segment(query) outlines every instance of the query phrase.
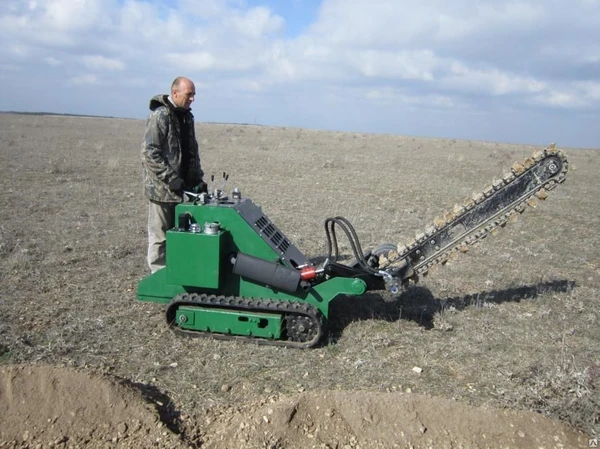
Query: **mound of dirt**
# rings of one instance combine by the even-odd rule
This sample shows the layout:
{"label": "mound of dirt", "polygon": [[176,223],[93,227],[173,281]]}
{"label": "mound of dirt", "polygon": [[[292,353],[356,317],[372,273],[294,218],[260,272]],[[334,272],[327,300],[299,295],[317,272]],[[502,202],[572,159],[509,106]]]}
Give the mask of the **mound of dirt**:
{"label": "mound of dirt", "polygon": [[588,440],[567,426],[531,412],[519,412],[470,407],[455,401],[413,394],[391,393],[340,392],[305,393],[290,397],[271,397],[258,403],[210,411],[196,422],[187,422],[184,427],[201,438],[192,441],[174,433],[161,421],[159,411],[140,389],[114,378],[63,367],[41,366],[7,366],[0,367],[0,448],[71,447],[102,448],[176,448],[180,447],[281,449],[286,448],[358,449],[391,448],[494,448],[499,447],[522,448],[559,448],[582,447]]}
{"label": "mound of dirt", "polygon": [[249,406],[210,425],[203,448],[246,448],[250,447],[271,448],[367,449],[412,448],[567,448],[582,447],[588,440],[568,426],[531,412],[519,412],[471,407],[455,401],[414,394],[358,392],[343,392],[304,393],[294,397],[264,401],[260,406]]}
{"label": "mound of dirt", "polygon": [[161,422],[157,409],[145,400],[139,391],[110,378],[62,367],[42,366],[1,366],[0,374],[0,447],[71,447],[104,448],[110,447],[137,448],[145,447],[168,448],[184,447],[179,439]]}

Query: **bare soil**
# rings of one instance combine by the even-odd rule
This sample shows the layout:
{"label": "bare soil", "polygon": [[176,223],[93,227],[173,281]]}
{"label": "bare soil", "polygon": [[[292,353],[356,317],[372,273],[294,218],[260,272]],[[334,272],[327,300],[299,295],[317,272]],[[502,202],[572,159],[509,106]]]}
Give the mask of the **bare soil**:
{"label": "bare soil", "polygon": [[[4,173],[0,181],[0,447],[200,447],[213,448],[584,447],[600,432],[600,335],[597,306],[600,285],[599,196],[597,179],[600,151],[566,149],[572,167],[566,181],[545,202],[449,265],[436,269],[393,302],[381,291],[358,298],[340,297],[332,305],[329,337],[315,350],[296,350],[214,340],[180,338],[165,328],[162,306],[136,301],[136,283],[145,275],[146,203],[142,195],[139,151],[144,122],[132,120],[0,114],[0,162]],[[302,251],[315,260],[324,257],[324,218],[342,214],[354,224],[365,249],[386,242],[404,242],[454,204],[482,188],[539,147],[493,143],[220,124],[198,124],[197,129],[206,173],[231,173],[227,190],[236,186],[253,199]]]}
{"label": "bare soil", "polygon": [[504,447],[521,448],[544,447],[548,448],[583,447],[584,437],[566,425],[531,412],[502,411],[483,407],[475,408],[455,401],[414,394],[328,391],[304,393],[287,397],[269,396],[256,403],[208,414],[201,423],[193,422],[178,425],[177,429],[170,429],[165,423],[174,424],[173,417],[160,416],[160,392],[153,396],[143,387],[137,392],[135,386],[109,376],[62,367],[40,366],[6,366],[0,372],[0,421],[2,425],[0,447],[151,447],[168,448],[198,446],[209,448],[313,448],[402,448],[407,447],[468,448]]}
{"label": "bare soil", "polygon": [[40,446],[59,447],[111,447],[115,445],[134,448],[143,447],[187,447],[165,426],[156,410],[143,400],[139,390],[116,379],[63,367],[43,366],[7,366],[0,368],[0,420],[1,424],[0,447]]}

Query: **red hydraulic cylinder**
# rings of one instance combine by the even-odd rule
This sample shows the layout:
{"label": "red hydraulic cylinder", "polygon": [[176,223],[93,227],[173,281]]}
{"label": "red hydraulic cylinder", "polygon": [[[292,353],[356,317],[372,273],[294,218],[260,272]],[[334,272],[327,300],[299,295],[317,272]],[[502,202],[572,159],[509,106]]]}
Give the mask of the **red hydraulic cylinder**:
{"label": "red hydraulic cylinder", "polygon": [[302,268],[300,273],[301,277],[301,280],[306,281],[311,280],[315,278],[317,274],[316,272],[316,268],[313,266],[307,266],[303,268]]}

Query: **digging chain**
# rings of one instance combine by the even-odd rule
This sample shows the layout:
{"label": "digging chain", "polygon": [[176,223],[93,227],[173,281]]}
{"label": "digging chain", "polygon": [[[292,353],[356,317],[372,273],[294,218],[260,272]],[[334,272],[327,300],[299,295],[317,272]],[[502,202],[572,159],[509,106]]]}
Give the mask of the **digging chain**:
{"label": "digging chain", "polygon": [[462,205],[455,205],[452,212],[447,212],[440,218],[435,219],[433,224],[427,227],[424,232],[419,233],[405,245],[399,245],[397,250],[380,256],[379,261],[380,268],[393,271],[410,265],[412,270],[405,270],[407,274],[403,280],[415,279],[426,274],[434,265],[443,264],[460,253],[466,253],[470,247],[523,213],[529,207],[536,207],[538,200],[545,200],[551,190],[564,181],[568,170],[568,162],[564,153],[551,145],[543,150],[534,152],[532,156],[519,163],[513,164],[510,172],[494,182],[482,191],[465,200]]}

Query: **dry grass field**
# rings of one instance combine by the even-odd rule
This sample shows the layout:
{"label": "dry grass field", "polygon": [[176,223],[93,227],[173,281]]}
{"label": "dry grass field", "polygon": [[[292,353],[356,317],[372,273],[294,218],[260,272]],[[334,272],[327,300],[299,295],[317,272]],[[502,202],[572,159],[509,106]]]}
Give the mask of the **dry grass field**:
{"label": "dry grass field", "polygon": [[[385,291],[335,299],[332,307],[328,339],[317,349],[298,350],[202,339],[184,339],[167,330],[161,305],[136,301],[136,284],[146,273],[146,201],[142,194],[140,151],[144,122],[135,120],[0,114],[0,367],[0,447],[174,447],[175,443],[192,447],[255,448],[522,447],[585,447],[600,431],[600,323],[598,305],[600,290],[600,149],[565,149],[572,167],[565,182],[545,202],[445,266],[436,268],[394,302],[384,302]],[[482,188],[539,147],[510,144],[221,124],[197,124],[203,167],[208,175],[230,172],[228,190],[235,186],[252,199],[309,258],[325,256],[324,218],[340,215],[352,221],[364,247],[407,241],[447,209]],[[80,401],[65,401],[69,391],[77,392]],[[129,400],[121,407],[114,404],[113,396]],[[99,411],[114,405],[113,417]],[[142,423],[132,431],[131,417]]]}

